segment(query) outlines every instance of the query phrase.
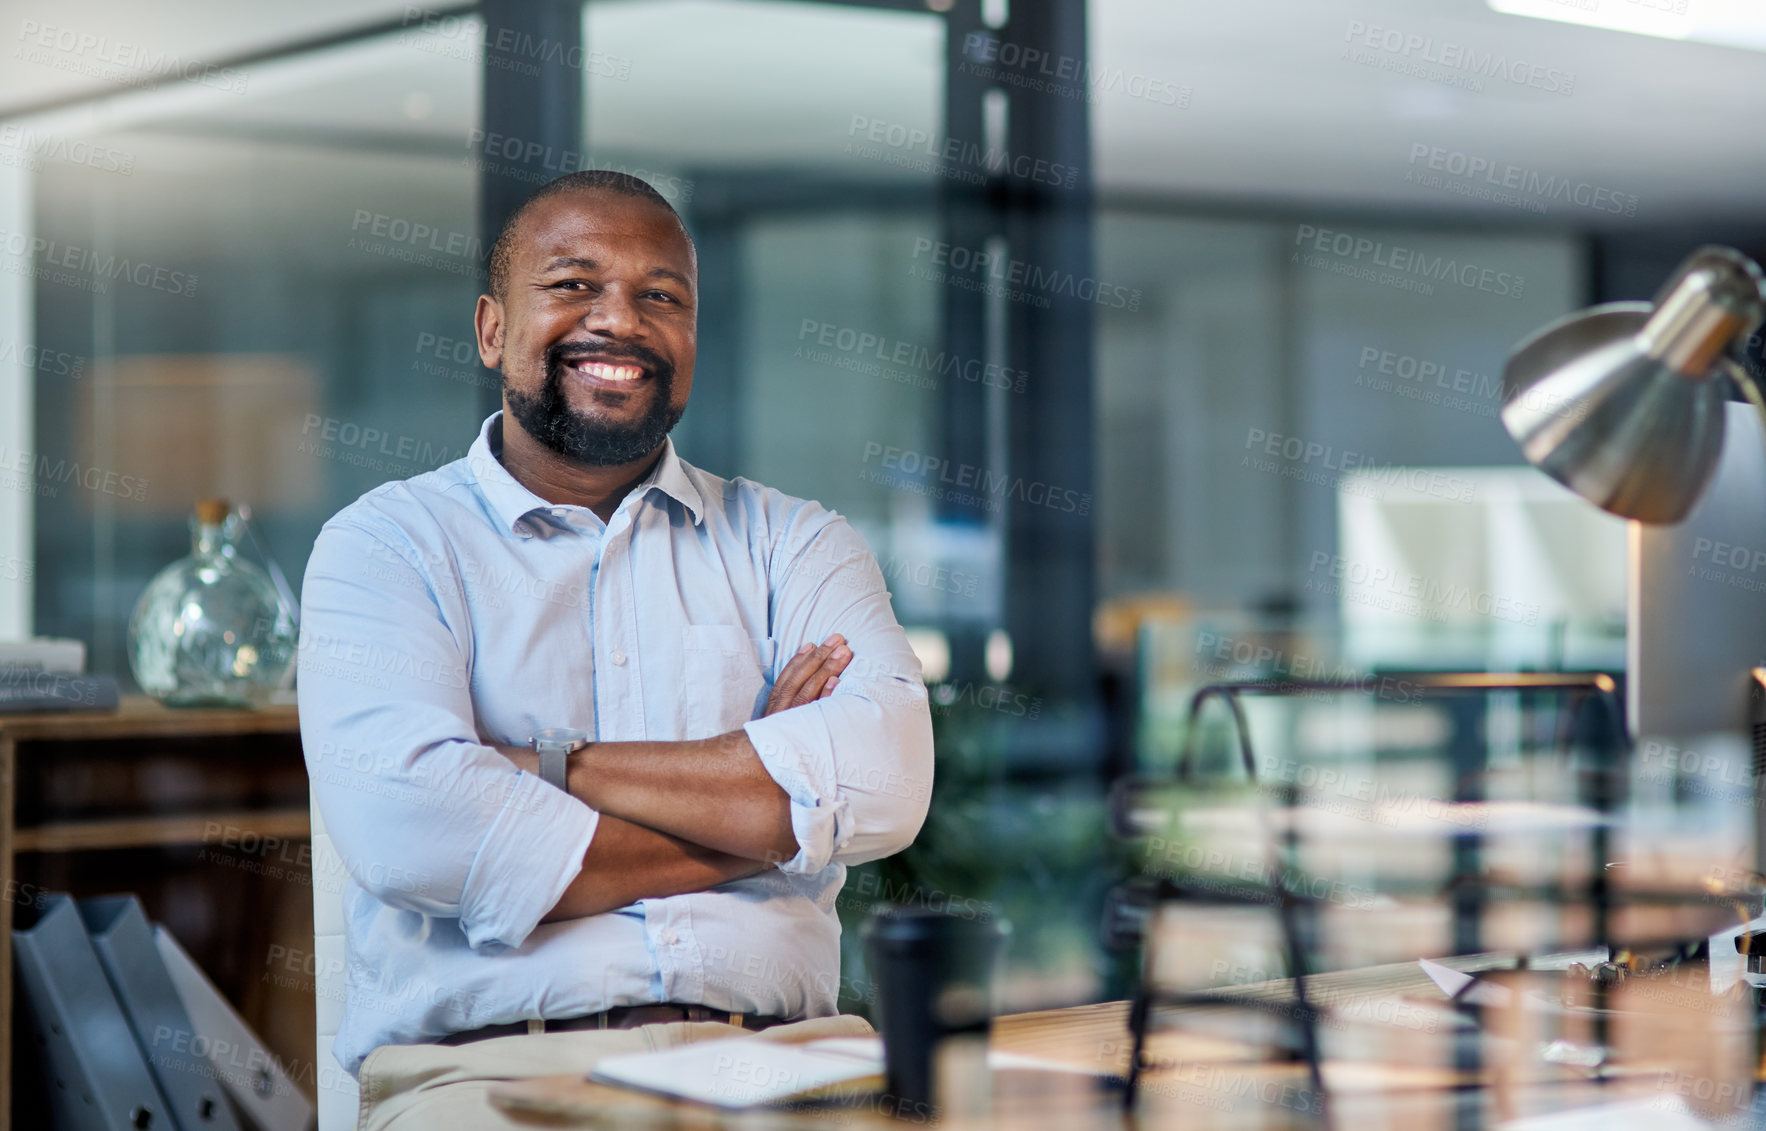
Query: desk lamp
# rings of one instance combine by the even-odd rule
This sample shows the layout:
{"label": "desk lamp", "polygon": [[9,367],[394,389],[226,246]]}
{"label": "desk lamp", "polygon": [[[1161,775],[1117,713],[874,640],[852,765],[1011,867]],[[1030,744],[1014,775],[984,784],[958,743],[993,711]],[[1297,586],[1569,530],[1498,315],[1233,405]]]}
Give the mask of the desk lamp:
{"label": "desk lamp", "polygon": [[[1756,262],[1731,248],[1706,246],[1685,260],[1651,303],[1613,302],[1560,318],[1517,345],[1504,371],[1502,422],[1532,464],[1602,509],[1647,526],[1633,526],[1631,621],[1628,631],[1631,721],[1639,731],[1683,732],[1751,728],[1757,776],[1766,774],[1766,601],[1753,574],[1766,563],[1766,469],[1758,436],[1766,419],[1766,396],[1737,356],[1766,317],[1766,278]],[[1722,578],[1702,591],[1687,575],[1698,572],[1701,553],[1719,546],[1746,553],[1748,576]],[[1728,402],[1726,375],[1759,411],[1760,420]],[[1750,669],[1752,705],[1744,710],[1730,683]],[[1727,416],[1729,426],[1746,434],[1742,446],[1723,455]]]}
{"label": "desk lamp", "polygon": [[1766,407],[1759,385],[1733,355],[1766,318],[1766,279],[1755,262],[1733,249],[1706,246],[1687,259],[1652,302],[1608,303],[1558,319],[1517,346],[1505,369],[1503,423],[1531,463],[1588,500],[1618,516],[1654,524],[1679,522],[1687,516],[1708,484],[1724,443],[1726,397],[1722,376],[1729,375],[1764,415]]}
{"label": "desk lamp", "polygon": [[[1728,406],[1727,375],[1766,420],[1766,402],[1759,382],[1736,358],[1766,317],[1766,279],[1757,263],[1731,248],[1704,247],[1687,258],[1651,303],[1613,302],[1558,319],[1518,345],[1505,368],[1503,423],[1531,463],[1602,509],[1645,525],[1633,527],[1628,693],[1634,730],[1652,735],[1752,730],[1757,873],[1766,869],[1766,700],[1766,600],[1755,570],[1766,563],[1766,452],[1758,451],[1761,431],[1744,408]],[[1718,547],[1747,555],[1744,574],[1699,568],[1716,562]],[[1729,416],[1743,446],[1724,453],[1726,420]]]}

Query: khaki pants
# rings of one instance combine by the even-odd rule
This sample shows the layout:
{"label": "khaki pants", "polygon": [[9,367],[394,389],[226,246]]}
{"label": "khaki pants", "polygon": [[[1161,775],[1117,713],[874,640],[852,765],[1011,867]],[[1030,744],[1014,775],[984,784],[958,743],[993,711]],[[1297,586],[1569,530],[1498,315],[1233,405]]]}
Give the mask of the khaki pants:
{"label": "khaki pants", "polygon": [[775,1026],[757,1033],[718,1022],[668,1022],[629,1029],[589,1030],[503,1037],[460,1045],[389,1045],[375,1049],[360,1067],[360,1131],[461,1131],[532,1126],[513,1122],[489,1104],[489,1091],[499,1083],[527,1078],[588,1073],[601,1058],[612,1055],[657,1050],[697,1041],[747,1035],[755,1040],[806,1041],[827,1037],[870,1036],[874,1031],[862,1017],[842,1015]]}

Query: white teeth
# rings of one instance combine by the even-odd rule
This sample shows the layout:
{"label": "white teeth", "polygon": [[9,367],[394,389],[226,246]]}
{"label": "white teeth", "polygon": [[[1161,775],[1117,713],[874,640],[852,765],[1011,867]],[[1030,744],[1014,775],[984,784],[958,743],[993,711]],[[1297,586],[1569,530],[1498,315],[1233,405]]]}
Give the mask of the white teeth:
{"label": "white teeth", "polygon": [[630,381],[638,379],[643,373],[640,367],[628,365],[613,365],[591,362],[586,362],[575,366],[580,373],[601,379],[615,381]]}

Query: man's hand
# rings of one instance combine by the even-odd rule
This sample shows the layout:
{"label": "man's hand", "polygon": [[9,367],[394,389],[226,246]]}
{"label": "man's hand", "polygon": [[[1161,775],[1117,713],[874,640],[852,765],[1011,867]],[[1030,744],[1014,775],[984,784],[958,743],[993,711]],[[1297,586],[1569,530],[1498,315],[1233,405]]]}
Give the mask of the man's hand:
{"label": "man's hand", "polygon": [[[841,634],[835,633],[821,645],[804,644],[779,675],[762,715],[768,716],[830,696],[838,684],[838,676],[848,667],[853,655]],[[539,771],[539,757],[531,748],[496,744],[496,748],[520,769],[536,776]]]}
{"label": "man's hand", "polygon": [[808,704],[832,694],[838,683],[838,678],[851,661],[853,654],[840,633],[834,633],[820,646],[805,643],[781,672],[770,695],[763,716],[769,716],[794,707]]}

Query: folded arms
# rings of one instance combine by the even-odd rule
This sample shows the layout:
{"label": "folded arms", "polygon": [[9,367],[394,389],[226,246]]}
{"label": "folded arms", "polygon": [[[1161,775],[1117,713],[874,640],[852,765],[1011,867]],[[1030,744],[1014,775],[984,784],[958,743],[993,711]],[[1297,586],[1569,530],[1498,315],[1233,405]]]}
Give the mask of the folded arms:
{"label": "folded arms", "polygon": [[[580,666],[568,657],[492,651],[508,642],[476,625],[464,588],[440,551],[414,549],[391,524],[334,521],[315,544],[304,589],[300,679],[303,738],[316,797],[350,873],[360,887],[387,906],[458,919],[470,945],[519,946],[539,922],[596,914],[644,899],[702,890],[769,869],[806,875],[891,854],[911,842],[925,816],[933,771],[927,694],[873,558],[846,524],[834,519],[798,540],[798,552],[773,561],[767,627],[774,641],[824,641],[780,668],[764,711],[737,730],[690,742],[598,742],[572,756],[568,797],[537,779],[529,750],[483,740],[484,694],[498,695],[503,714],[556,719],[531,703],[582,701]],[[518,670],[499,688],[480,688],[473,672]],[[505,724],[510,742],[524,739],[520,724]]]}

